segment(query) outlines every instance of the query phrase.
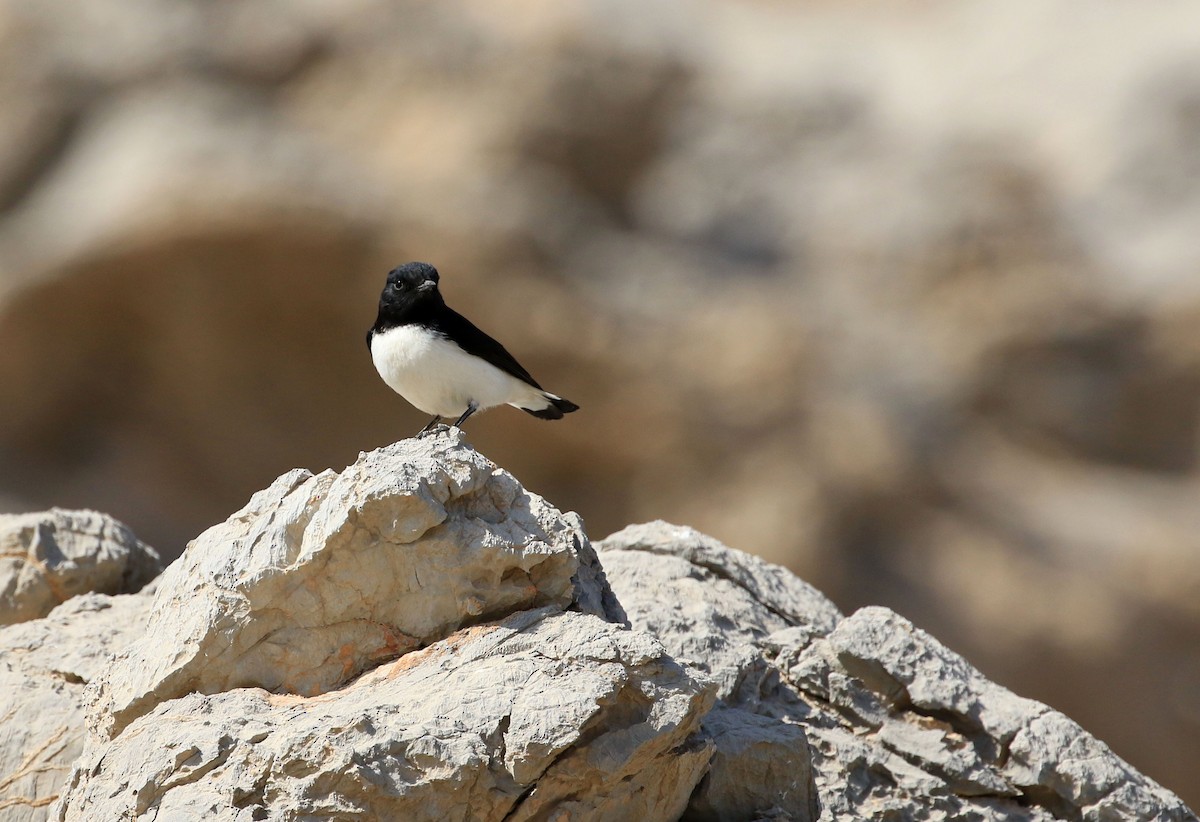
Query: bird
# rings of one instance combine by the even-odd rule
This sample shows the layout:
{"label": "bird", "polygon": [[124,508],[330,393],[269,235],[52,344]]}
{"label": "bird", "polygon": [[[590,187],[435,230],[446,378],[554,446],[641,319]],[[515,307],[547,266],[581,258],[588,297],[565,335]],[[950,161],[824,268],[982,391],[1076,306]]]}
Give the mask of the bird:
{"label": "bird", "polygon": [[457,417],[452,426],[459,429],[472,414],[506,403],[541,419],[554,420],[579,409],[575,403],[544,390],[502,345],[447,305],[439,289],[439,274],[435,266],[422,262],[408,262],[389,271],[379,302],[377,318],[366,338],[374,366],[385,383],[417,409],[434,416],[416,436],[429,432],[445,418]]}

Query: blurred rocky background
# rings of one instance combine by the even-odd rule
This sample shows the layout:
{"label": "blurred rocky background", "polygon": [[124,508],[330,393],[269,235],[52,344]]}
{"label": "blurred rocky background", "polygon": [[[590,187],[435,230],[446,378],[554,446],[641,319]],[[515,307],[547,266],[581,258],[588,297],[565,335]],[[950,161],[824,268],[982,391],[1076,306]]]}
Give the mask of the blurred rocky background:
{"label": "blurred rocky background", "polygon": [[1200,220],[1200,7],[1180,2],[841,3],[758,0],[445,0],[439,3],[152,0],[0,0],[0,511],[88,506],[121,518],[167,558],[289,467],[342,468],[363,451],[413,433],[426,421],[376,378],[363,340],[387,269],[412,258],[437,264],[449,302],[500,338],[545,385],[582,405],[582,412],[553,425],[501,408],[469,423],[471,443],[560,506],[580,511],[594,536],[662,516],[789,566],[848,610],[874,602],[903,611],[1006,686],[1064,711],[1191,804],[1200,803]]}

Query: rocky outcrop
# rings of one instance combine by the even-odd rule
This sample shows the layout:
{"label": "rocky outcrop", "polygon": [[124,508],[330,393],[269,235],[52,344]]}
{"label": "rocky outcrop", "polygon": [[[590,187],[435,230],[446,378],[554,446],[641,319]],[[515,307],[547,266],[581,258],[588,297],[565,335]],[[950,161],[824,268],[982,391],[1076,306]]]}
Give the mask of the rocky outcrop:
{"label": "rocky outcrop", "polygon": [[0,660],[0,818],[6,822],[34,822],[45,818],[47,806],[56,798],[73,762],[84,748],[84,689],[106,665],[108,656],[143,634],[153,588],[144,586],[162,570],[158,552],[138,540],[127,527],[103,513],[54,509],[46,512],[0,516],[0,626]]}
{"label": "rocky outcrop", "polygon": [[886,609],[871,606],[852,614],[827,636],[812,640],[785,634],[768,643],[786,689],[793,691],[814,713],[804,722],[818,754],[816,766],[823,778],[825,804],[835,816],[864,814],[863,794],[871,795],[871,804],[911,813],[914,804],[922,808],[915,818],[942,819],[982,818],[1189,820],[1197,818],[1174,795],[1147,779],[1066,716],[1040,703],[1017,696],[986,679],[967,662],[907,620]]}
{"label": "rocky outcrop", "polygon": [[579,517],[558,512],[469,447],[462,446],[462,433],[454,428],[440,436],[406,441],[364,455],[342,473],[291,471],[254,496],[247,506],[197,538],[162,577],[150,619],[157,629],[124,651],[105,680],[100,711],[110,736],[162,701],[193,692],[214,693],[247,686],[312,696],[341,686],[368,668],[443,638],[458,628],[549,604],[563,608],[577,602],[602,614],[604,594]]}
{"label": "rocky outcrop", "polygon": [[49,616],[0,629],[0,820],[7,822],[35,822],[46,818],[48,804],[56,799],[71,768],[83,749],[85,737],[84,688],[104,669],[110,655],[143,634],[152,597],[147,591],[137,595],[110,596],[103,594],[78,595],[53,610]]}
{"label": "rocky outcrop", "polygon": [[[1196,820],[1179,799],[1144,776],[1061,713],[991,683],[962,658],[891,610],[871,606],[843,619],[820,594],[783,571],[729,549],[695,531],[658,522],[627,528],[597,544],[599,556],[634,628],[650,630],[698,676],[717,674],[721,702],[705,720],[705,732],[718,748],[709,774],[695,795],[698,815],[714,818],[747,818],[752,814],[780,811],[795,819],[1033,820],[1078,819]],[[807,751],[812,777],[811,798],[778,777],[764,752],[788,731],[808,742],[782,747]]]}
{"label": "rocky outcrop", "polygon": [[75,768],[55,818],[66,820],[137,818],[229,820],[323,818],[377,820],[538,820],[557,814],[577,819],[677,819],[708,763],[711,746],[692,737],[712,699],[646,634],[625,630],[592,616],[549,608],[519,612],[500,622],[453,632],[447,639],[378,667],[346,686],[312,698],[273,694],[259,688],[240,688],[209,696],[194,693],[163,703],[128,726],[111,743],[92,747]]}
{"label": "rocky outcrop", "polygon": [[[561,513],[463,442],[461,431],[446,429],[364,454],[341,473],[290,471],[195,541],[150,591],[136,597],[79,597],[46,618],[0,631],[8,677],[36,682],[56,678],[69,685],[54,697],[14,687],[7,714],[57,711],[49,725],[5,723],[21,751],[8,754],[4,809],[20,820],[264,819],[689,820],[765,819],[815,822],[872,818],[1014,820],[1154,820],[1196,822],[1193,813],[1062,714],[997,686],[936,640],[886,608],[867,608],[845,617],[822,593],[783,569],[729,548],[693,530],[659,523],[628,527],[592,548],[577,516]],[[48,636],[87,644],[54,668]],[[79,714],[88,730],[80,750]]]}
{"label": "rocky outcrop", "polygon": [[647,633],[628,630],[577,516],[560,513],[462,442],[460,430],[446,429],[366,454],[340,474],[290,471],[227,520],[198,537],[159,582],[149,622],[156,627],[117,655],[89,695],[90,742],[73,770],[56,818],[85,820],[154,814],[205,819],[293,818],[308,815],[372,819],[534,819],[565,810],[585,818],[676,818],[711,759],[714,746],[698,734],[715,689],[693,678]]}
{"label": "rocky outcrop", "polygon": [[162,568],[158,552],[143,543],[123,524],[106,515],[92,511],[71,511],[54,509],[44,512],[16,515],[0,515],[0,626],[43,617],[72,597],[89,592],[113,594],[134,593],[159,574]]}

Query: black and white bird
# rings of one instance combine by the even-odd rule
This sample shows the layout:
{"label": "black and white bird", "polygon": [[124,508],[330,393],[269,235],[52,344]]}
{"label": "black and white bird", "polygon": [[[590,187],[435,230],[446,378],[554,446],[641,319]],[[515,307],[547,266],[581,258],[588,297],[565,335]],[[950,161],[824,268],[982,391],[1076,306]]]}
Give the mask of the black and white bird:
{"label": "black and white bird", "polygon": [[367,332],[367,343],[376,369],[386,384],[418,409],[434,417],[418,434],[429,431],[445,417],[458,417],[452,425],[459,427],[474,413],[506,403],[542,419],[557,419],[578,409],[578,405],[544,390],[502,345],[446,305],[438,288],[439,274],[431,264],[411,261],[389,272],[374,326]]}

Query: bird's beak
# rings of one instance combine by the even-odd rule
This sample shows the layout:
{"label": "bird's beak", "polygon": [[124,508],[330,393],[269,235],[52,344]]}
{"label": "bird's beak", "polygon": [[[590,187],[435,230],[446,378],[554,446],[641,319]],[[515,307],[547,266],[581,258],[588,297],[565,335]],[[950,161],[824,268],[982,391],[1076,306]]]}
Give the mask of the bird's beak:
{"label": "bird's beak", "polygon": [[432,280],[425,280],[418,288],[418,290],[424,292],[436,290],[437,286],[436,282]]}

